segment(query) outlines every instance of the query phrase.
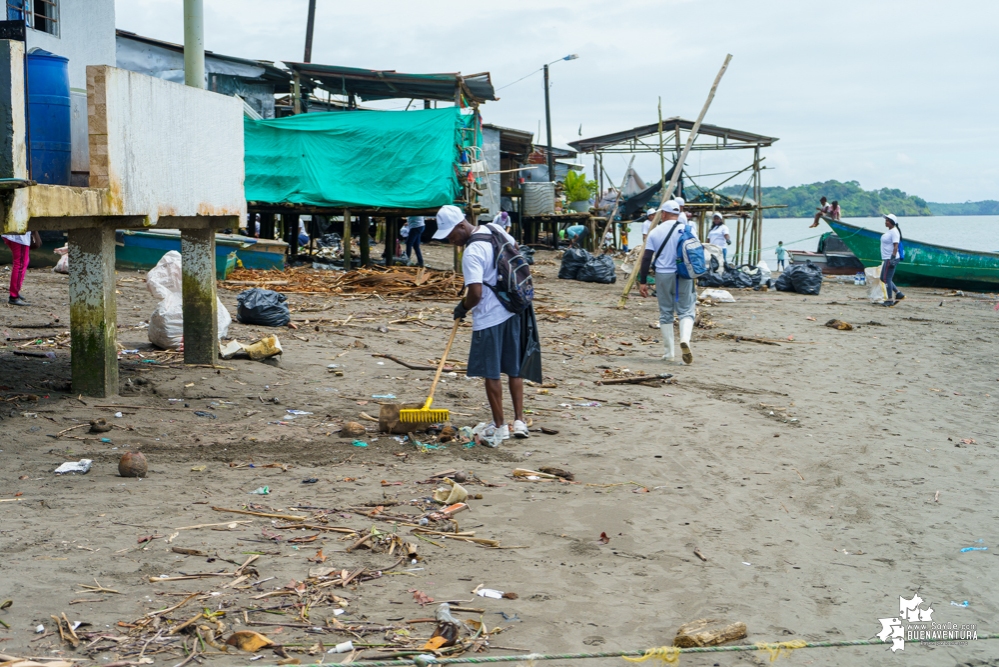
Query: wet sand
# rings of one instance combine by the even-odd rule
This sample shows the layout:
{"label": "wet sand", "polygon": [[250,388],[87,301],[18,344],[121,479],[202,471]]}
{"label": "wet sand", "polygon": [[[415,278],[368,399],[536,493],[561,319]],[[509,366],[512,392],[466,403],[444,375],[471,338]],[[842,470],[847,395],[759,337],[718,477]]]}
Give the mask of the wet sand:
{"label": "wet sand", "polygon": [[[827,282],[818,296],[734,290],[735,302],[700,309],[715,327],[695,330],[692,367],[661,362],[654,300],[631,299],[626,310],[615,309],[620,287],[558,281],[551,253],[537,252],[539,305],[573,314],[541,318],[547,390],[527,389],[532,421],[560,433],[509,441],[498,449],[455,445],[427,452],[370,430],[363,449],[336,433],[342,422],[378,412],[376,393],[422,401],[432,376],[371,355],[388,353],[421,365],[439,356],[446,340],[453,303],[289,295],[296,319],[324,317],[327,323],[277,330],[286,351],[277,366],[242,359],[219,362],[229,369],[163,367],[123,360],[120,397],[97,400],[45,388],[42,380],[69,380],[69,350],[56,350],[56,361],[16,356],[0,347],[0,395],[37,394],[44,399],[0,402],[0,499],[20,498],[0,505],[0,600],[14,600],[0,615],[0,654],[86,659],[82,664],[132,659],[110,641],[73,651],[54,633],[34,642],[36,624],[55,632],[54,613],[91,624],[77,631],[124,637],[135,620],[199,591],[210,596],[170,618],[188,618],[203,606],[225,609],[227,630],[248,630],[242,610],[276,600],[253,598],[305,579],[319,547],[336,569],[385,569],[397,562],[395,555],[356,549],[331,531],[308,543],[290,544],[288,538],[313,532],[277,531],[271,519],[213,511],[256,503],[275,513],[303,513],[290,507],[335,508],[383,505],[388,512],[417,511],[397,504],[430,495],[429,476],[454,467],[493,485],[469,484],[471,510],[457,516],[461,528],[513,548],[491,549],[445,539],[433,544],[398,529],[423,558],[370,581],[332,590],[348,603],[339,621],[405,626],[405,620],[430,617],[438,601],[484,609],[493,655],[644,649],[671,643],[679,625],[705,616],[748,624],[748,642],[868,639],[881,629],[879,618],[898,616],[898,597],[917,593],[934,609],[933,622],[975,623],[979,634],[994,632],[999,595],[996,524],[999,423],[994,301],[916,288],[893,310],[869,304],[865,288]],[[882,646],[796,650],[788,665],[998,665],[999,641],[978,641],[965,646],[926,648],[909,643],[899,655]],[[0,330],[11,336],[29,335],[11,324],[47,321],[50,313],[68,323],[67,278],[32,269],[24,288],[36,305],[29,309],[0,308]],[[333,617],[333,607],[319,605],[304,624],[296,612],[264,619],[278,625],[254,626],[306,664],[322,657],[293,651],[352,638],[344,631],[309,634]],[[140,326],[156,306],[138,273],[119,272],[119,342],[124,349],[150,350]],[[456,377],[442,385],[434,406],[451,408],[458,426],[489,419],[481,383]],[[246,589],[222,588],[231,578],[149,583],[149,577],[230,570],[262,551]],[[674,373],[675,383],[660,387],[595,385],[605,368]],[[683,655],[684,665],[770,664],[765,653]],[[117,458],[125,448],[145,452],[151,472],[142,480],[117,477]],[[576,483],[519,481],[512,470],[554,466],[574,472]],[[49,436],[99,415],[118,425],[107,444],[77,428],[58,439]],[[387,523],[341,511],[328,514],[330,526],[386,529]],[[57,464],[86,457],[95,463],[86,476],[54,476]],[[480,598],[470,593],[478,585],[518,593],[517,600]],[[275,331],[233,323],[230,335],[246,341]],[[471,335],[462,328],[450,357],[464,359]],[[248,654],[205,657],[221,665],[246,665]],[[450,249],[430,247],[429,262],[446,267]],[[155,664],[177,665],[182,653],[154,653]],[[855,324],[853,332],[823,327],[833,317]],[[423,310],[425,325],[389,324]],[[242,521],[239,525],[178,531],[181,526]],[[436,604],[419,607],[410,590],[431,595]],[[732,340],[723,334],[780,341],[774,345]],[[220,290],[221,299],[235,315],[235,291]],[[216,559],[178,554],[173,547],[201,550]],[[433,624],[412,624],[413,635],[428,637]],[[95,579],[118,594],[88,592]],[[287,420],[287,408],[314,413]],[[284,463],[289,469],[238,466]],[[616,659],[573,664],[626,664]],[[248,495],[267,484],[270,496]],[[261,665],[280,659],[266,650]],[[342,363],[342,378],[326,368]]]}

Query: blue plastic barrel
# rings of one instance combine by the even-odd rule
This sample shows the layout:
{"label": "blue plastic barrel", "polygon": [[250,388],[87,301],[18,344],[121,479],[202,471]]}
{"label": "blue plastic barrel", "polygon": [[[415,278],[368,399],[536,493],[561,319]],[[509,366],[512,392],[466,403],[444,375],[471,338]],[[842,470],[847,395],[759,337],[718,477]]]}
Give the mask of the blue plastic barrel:
{"label": "blue plastic barrel", "polygon": [[71,185],[71,122],[70,89],[67,58],[39,49],[27,54],[28,98],[28,135],[31,178],[40,183],[60,185]]}

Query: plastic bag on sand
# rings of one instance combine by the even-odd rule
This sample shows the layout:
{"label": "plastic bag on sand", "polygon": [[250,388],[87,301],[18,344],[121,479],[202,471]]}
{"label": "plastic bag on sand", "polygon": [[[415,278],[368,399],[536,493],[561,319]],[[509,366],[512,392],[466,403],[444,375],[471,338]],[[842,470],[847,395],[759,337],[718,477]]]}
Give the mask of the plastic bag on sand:
{"label": "plastic bag on sand", "polygon": [[872,303],[882,303],[887,300],[887,295],[884,284],[880,279],[883,265],[876,267],[869,267],[865,268],[864,272],[867,286],[870,288],[869,293],[869,298]]}
{"label": "plastic bag on sand", "polygon": [[609,284],[616,282],[616,267],[612,258],[608,255],[600,255],[589,259],[584,266],[580,268],[577,274],[576,279],[583,282],[591,282]]}
{"label": "plastic bag on sand", "polygon": [[767,264],[764,260],[760,260],[756,266],[761,272],[761,279],[762,283],[766,283],[772,279],[772,274],[771,270]]}
{"label": "plastic bag on sand", "polygon": [[290,312],[286,300],[286,296],[271,290],[253,288],[244,291],[237,295],[237,318],[240,323],[277,327],[286,326],[290,321]]}
{"label": "plastic bag on sand", "polygon": [[[160,300],[150,317],[148,335],[150,342],[163,349],[181,349],[183,344],[183,306],[182,291],[181,254],[176,251],[169,251],[161,259],[154,268],[149,271],[146,279],[148,291]],[[217,299],[217,318],[219,338],[227,337],[229,325],[233,319],[221,301]]]}
{"label": "plastic bag on sand", "polygon": [[576,280],[580,271],[593,256],[587,251],[579,248],[569,248],[564,252],[558,276],[559,279]]}
{"label": "plastic bag on sand", "polygon": [[69,250],[68,245],[64,245],[63,247],[54,249],[54,253],[61,255],[61,256],[57,263],[52,270],[54,272],[68,274],[69,272],[68,265],[69,259],[68,254]]}
{"label": "plastic bag on sand", "polygon": [[700,298],[709,298],[716,302],[725,303],[734,303],[735,300],[731,293],[725,290],[715,289],[705,289],[700,293]]}

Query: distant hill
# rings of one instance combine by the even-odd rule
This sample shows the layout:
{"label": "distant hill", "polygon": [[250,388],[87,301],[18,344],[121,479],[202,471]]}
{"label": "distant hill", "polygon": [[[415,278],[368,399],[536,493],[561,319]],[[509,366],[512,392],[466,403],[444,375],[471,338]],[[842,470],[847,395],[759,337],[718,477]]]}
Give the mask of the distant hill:
{"label": "distant hill", "polygon": [[999,201],[993,200],[983,200],[985,201],[958,203],[937,203],[929,202],[928,205],[933,215],[948,216],[975,215],[999,215]]}
{"label": "distant hill", "polygon": [[[830,202],[835,200],[839,202],[843,217],[873,217],[888,213],[906,216],[931,216],[934,212],[924,199],[906,193],[897,189],[864,190],[857,181],[842,182],[832,180],[822,183],[816,183],[791,187],[762,187],[762,198],[764,206],[784,204],[788,207],[784,209],[769,209],[764,211],[764,217],[785,218],[811,217],[815,214],[821,196],[826,196]],[[729,196],[742,194],[743,188],[734,186],[722,189],[721,193]],[[955,206],[947,204],[942,206]]]}

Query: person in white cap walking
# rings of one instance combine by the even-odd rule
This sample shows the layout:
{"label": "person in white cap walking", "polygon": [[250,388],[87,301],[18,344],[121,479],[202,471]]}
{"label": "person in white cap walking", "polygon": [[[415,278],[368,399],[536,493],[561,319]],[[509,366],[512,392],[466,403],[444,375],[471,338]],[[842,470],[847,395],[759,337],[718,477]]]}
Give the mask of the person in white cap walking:
{"label": "person in white cap walking", "polygon": [[[523,407],[523,380],[521,376],[522,351],[521,347],[522,317],[506,309],[493,291],[498,278],[495,251],[490,241],[490,229],[497,230],[512,244],[516,241],[498,225],[489,222],[486,229],[472,226],[458,207],[446,204],[437,212],[437,230],[432,238],[463,247],[462,268],[467,292],[454,310],[454,319],[463,319],[470,311],[473,319],[473,331],[466,377],[484,377],[485,389],[493,419],[481,434],[493,447],[510,437],[510,429],[504,420],[501,374],[506,374],[514,410],[513,435],[519,438],[529,438]],[[476,235],[484,238],[487,242],[473,242]]]}
{"label": "person in white cap walking", "polygon": [[722,249],[723,253],[723,259],[727,264],[727,245],[731,245],[730,230],[724,223],[724,219],[721,213],[715,211],[712,218],[712,226],[708,233],[708,243],[715,245]]}
{"label": "person in white cap walking", "polygon": [[645,243],[650,230],[651,224],[656,212],[656,208],[650,208],[646,213],[646,218],[642,225],[642,233],[643,243]]}
{"label": "person in white cap walking", "polygon": [[905,296],[895,285],[893,281],[896,268],[901,259],[900,246],[902,239],[896,215],[891,214],[883,215],[887,232],[881,236],[880,247],[883,262],[881,276],[881,281],[885,284],[886,296],[886,301],[882,304],[889,307],[893,306],[899,301],[903,300]]}
{"label": "person in white cap walking", "polygon": [[680,207],[674,199],[661,204],[662,220],[649,234],[640,269],[639,290],[642,297],[649,297],[647,279],[650,268],[654,267],[656,291],[660,314],[660,327],[663,338],[664,360],[673,361],[675,357],[673,321],[675,313],[679,318],[680,344],[684,364],[691,364],[693,359],[690,343],[694,323],[696,296],[693,280],[677,276],[677,247],[684,225],[679,219]]}

